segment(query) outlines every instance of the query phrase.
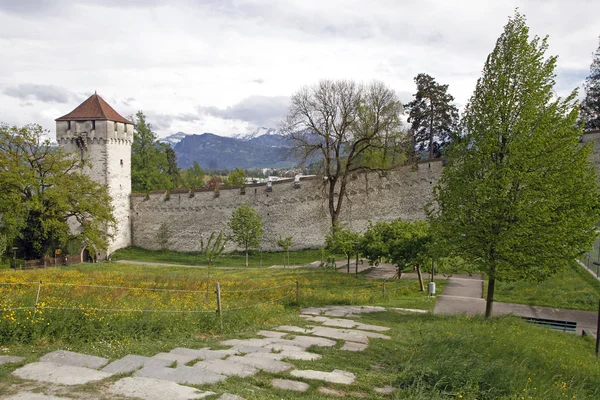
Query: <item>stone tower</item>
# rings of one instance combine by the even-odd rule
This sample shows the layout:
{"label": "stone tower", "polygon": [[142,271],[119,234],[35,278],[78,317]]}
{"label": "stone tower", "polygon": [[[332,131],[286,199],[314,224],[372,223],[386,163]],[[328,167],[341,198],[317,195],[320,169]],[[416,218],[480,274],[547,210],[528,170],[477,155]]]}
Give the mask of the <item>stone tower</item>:
{"label": "stone tower", "polygon": [[[91,178],[100,183],[108,186],[109,193],[113,200],[114,215],[117,222],[117,231],[114,238],[107,249],[108,255],[117,249],[131,245],[131,226],[130,205],[131,183],[131,147],[133,140],[133,123],[120,115],[98,95],[94,94],[68,114],[56,119],[56,138],[59,145],[83,158],[89,159],[90,165],[86,168],[86,172]],[[99,259],[103,259],[107,256],[102,249],[96,249]]]}

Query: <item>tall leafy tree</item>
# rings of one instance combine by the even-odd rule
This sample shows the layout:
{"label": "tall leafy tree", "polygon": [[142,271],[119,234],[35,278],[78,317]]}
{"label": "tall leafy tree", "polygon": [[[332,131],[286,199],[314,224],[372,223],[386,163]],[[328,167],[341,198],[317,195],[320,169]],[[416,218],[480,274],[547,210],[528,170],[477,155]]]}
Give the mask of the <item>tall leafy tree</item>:
{"label": "tall leafy tree", "polygon": [[333,253],[341,253],[345,255],[347,260],[347,273],[350,274],[350,261],[352,256],[355,255],[358,250],[357,245],[361,240],[361,235],[346,229],[336,227],[332,233],[326,237],[326,245]]}
{"label": "tall leafy tree", "polygon": [[182,179],[184,186],[188,189],[192,190],[204,187],[204,181],[205,173],[196,161],[194,161],[192,166],[185,170],[183,174]]}
{"label": "tall leafy tree", "polygon": [[440,143],[448,142],[451,134],[456,131],[458,123],[458,111],[456,107],[453,103],[454,97],[448,93],[448,85],[442,85],[436,82],[434,78],[427,74],[421,73],[414,78],[417,88],[416,94],[414,94],[415,99],[404,106],[409,110],[409,116],[408,121],[411,125],[411,129],[413,137],[413,144],[418,147],[427,147],[429,154],[429,158],[439,157],[436,150],[439,149],[439,144],[435,141],[436,137]]}
{"label": "tall leafy tree", "polygon": [[[65,152],[63,148],[55,148],[44,138],[42,128],[38,125],[28,125],[22,128],[0,124],[0,214],[3,222],[0,231],[7,236],[9,243],[13,243],[22,249],[26,258],[40,258],[46,254],[54,254],[54,250],[65,246],[70,239],[76,239],[85,243],[98,250],[107,249],[107,240],[111,238],[115,228],[115,221],[107,187],[94,181],[82,171],[85,164],[79,157]],[[79,227],[74,234],[71,230],[69,222],[77,222]]]}
{"label": "tall leafy tree", "polygon": [[593,55],[593,60],[590,69],[590,74],[586,79],[584,88],[586,93],[585,97],[581,104],[581,119],[584,124],[584,130],[600,129],[600,45]]}
{"label": "tall leafy tree", "polygon": [[236,169],[232,171],[227,175],[226,180],[226,185],[244,185],[245,181],[246,175],[244,170],[240,168],[236,168]]}
{"label": "tall leafy tree", "polygon": [[250,249],[259,247],[263,234],[262,219],[258,213],[248,204],[243,204],[233,211],[229,225],[232,232],[232,237],[235,242],[245,250],[246,259],[244,264],[248,267],[248,254]]}
{"label": "tall leafy tree", "polygon": [[171,178],[168,173],[169,169],[169,165],[165,148],[158,142],[156,134],[151,129],[151,125],[146,122],[146,118],[142,111],[138,111],[134,119],[134,140],[132,146],[132,191],[147,192],[153,190],[171,189],[173,187]]}
{"label": "tall leafy tree", "polygon": [[292,150],[304,163],[322,159],[328,194],[328,207],[332,228],[337,225],[342,208],[350,175],[355,171],[369,169],[362,158],[367,152],[385,143],[382,139],[386,133],[396,131],[401,125],[399,117],[402,111],[402,105],[397,99],[393,90],[378,81],[365,86],[351,81],[332,81],[324,80],[315,85],[302,88],[292,96],[287,116],[281,125],[281,133],[291,144]]}
{"label": "tall leafy tree", "polygon": [[580,130],[577,126],[578,110],[575,91],[563,100],[554,96],[556,57],[545,57],[547,38],[529,38],[529,31],[524,17],[517,12],[508,22],[486,62],[474,93],[467,106],[462,120],[464,136],[451,144],[446,168],[434,190],[434,203],[428,212],[434,231],[455,254],[462,257],[488,276],[486,316],[491,318],[496,280],[543,280],[562,268],[591,246],[595,235],[595,223],[599,218],[598,188],[595,171],[590,162],[591,147],[579,144]]}

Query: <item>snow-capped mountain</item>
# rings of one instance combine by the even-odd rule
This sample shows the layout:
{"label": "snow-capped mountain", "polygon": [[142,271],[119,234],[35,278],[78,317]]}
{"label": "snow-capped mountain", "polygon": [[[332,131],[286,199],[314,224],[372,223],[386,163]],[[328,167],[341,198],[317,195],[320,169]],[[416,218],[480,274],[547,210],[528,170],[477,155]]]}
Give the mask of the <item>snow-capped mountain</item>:
{"label": "snow-capped mountain", "polygon": [[173,147],[188,135],[189,134],[187,134],[183,132],[178,132],[174,134],[172,134],[164,138],[159,139],[160,142],[168,144],[172,147]]}

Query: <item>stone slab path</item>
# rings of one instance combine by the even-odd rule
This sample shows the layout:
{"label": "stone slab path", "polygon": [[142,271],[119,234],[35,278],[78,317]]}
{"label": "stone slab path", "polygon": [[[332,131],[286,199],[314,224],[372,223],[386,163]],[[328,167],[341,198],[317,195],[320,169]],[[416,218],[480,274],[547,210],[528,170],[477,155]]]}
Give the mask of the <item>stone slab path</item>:
{"label": "stone slab path", "polygon": [[[65,388],[101,381],[116,375],[130,375],[106,384],[102,397],[113,395],[121,399],[167,400],[200,399],[220,394],[209,390],[200,390],[186,385],[210,385],[224,381],[231,376],[245,378],[253,376],[260,372],[288,375],[290,379],[277,378],[271,381],[272,388],[279,390],[301,392],[309,390],[310,386],[306,381],[350,385],[356,380],[356,374],[338,369],[322,371],[296,368],[293,362],[297,360],[318,360],[323,356],[309,351],[310,347],[333,347],[340,344],[338,351],[356,352],[365,350],[373,339],[391,339],[385,333],[389,328],[382,326],[361,323],[353,319],[363,314],[383,311],[383,307],[353,306],[328,306],[301,310],[301,317],[313,324],[305,327],[281,326],[268,330],[258,331],[255,338],[224,340],[219,344],[230,348],[216,350],[208,348],[194,349],[178,348],[149,357],[132,354],[111,362],[104,358],[62,350],[58,350],[44,355],[36,362],[30,363],[14,370],[13,375],[25,380],[39,383],[41,389],[53,384],[55,388]],[[63,400],[53,394],[64,390],[47,394],[24,392],[0,399],[21,400]],[[22,363],[23,358],[0,356],[0,363]],[[241,397],[221,392],[219,400],[245,400]],[[331,389],[322,387],[318,390],[323,393]]]}
{"label": "stone slab path", "polygon": [[[479,275],[450,277],[442,294],[438,296],[434,312],[438,314],[454,314],[479,315],[485,313],[486,302],[483,298],[483,277]],[[494,302],[493,309],[493,315],[512,314],[516,316],[545,319],[573,321],[577,322],[577,333],[581,334],[582,330],[595,331],[597,324],[597,313],[588,311],[562,309],[509,303]]]}

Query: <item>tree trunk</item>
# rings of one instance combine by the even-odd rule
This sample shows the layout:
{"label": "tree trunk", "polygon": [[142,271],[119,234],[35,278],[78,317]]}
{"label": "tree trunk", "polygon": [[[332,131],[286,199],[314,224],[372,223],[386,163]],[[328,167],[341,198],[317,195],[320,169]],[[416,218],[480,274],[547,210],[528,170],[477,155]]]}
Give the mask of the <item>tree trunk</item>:
{"label": "tree trunk", "polygon": [[351,257],[349,253],[347,256],[347,272],[349,275],[350,271],[350,259]]}
{"label": "tree trunk", "polygon": [[424,292],[424,284],[420,267],[419,265],[416,265],[417,272],[420,286],[420,291]]}
{"label": "tree trunk", "polygon": [[245,266],[248,267],[248,249],[246,249],[245,260]]}
{"label": "tree trunk", "polygon": [[485,314],[486,319],[491,319],[493,306],[493,302],[495,287],[495,274],[491,273],[489,277],[488,288],[486,303],[486,307]]}

